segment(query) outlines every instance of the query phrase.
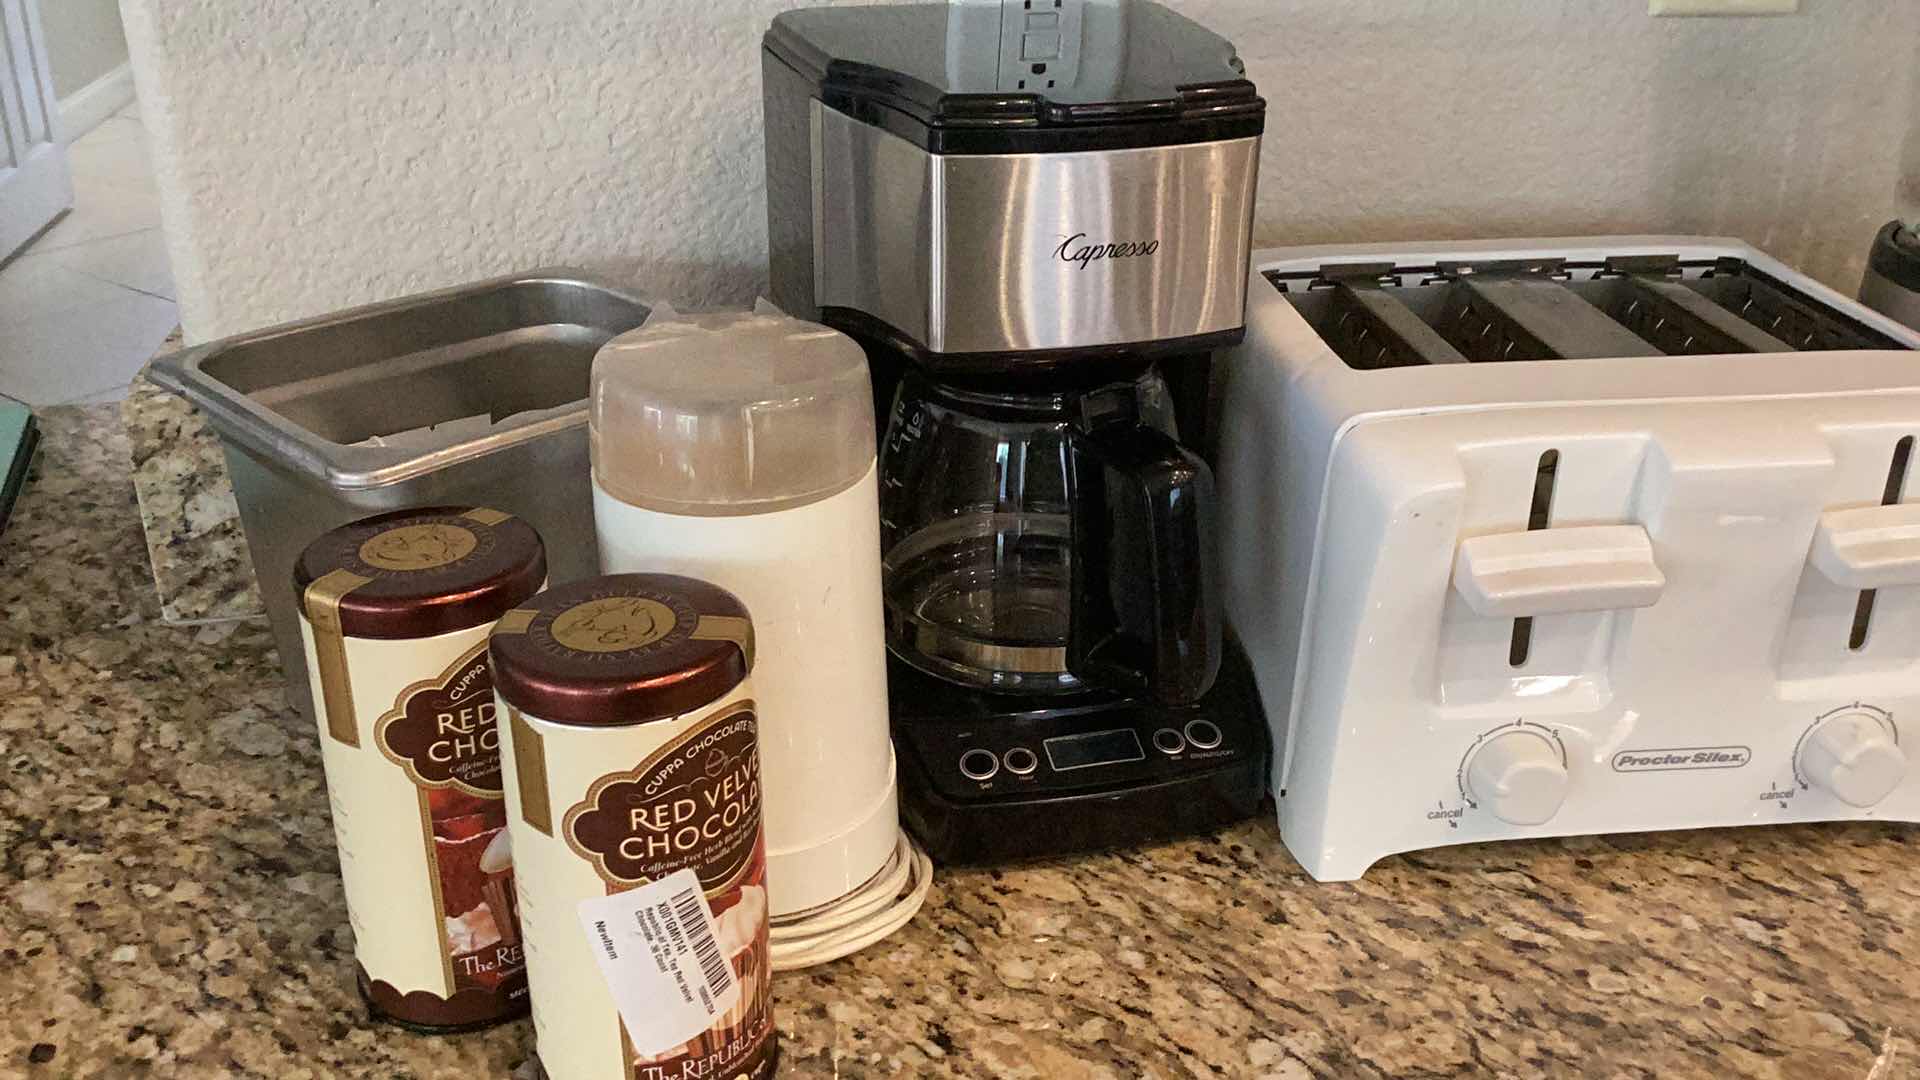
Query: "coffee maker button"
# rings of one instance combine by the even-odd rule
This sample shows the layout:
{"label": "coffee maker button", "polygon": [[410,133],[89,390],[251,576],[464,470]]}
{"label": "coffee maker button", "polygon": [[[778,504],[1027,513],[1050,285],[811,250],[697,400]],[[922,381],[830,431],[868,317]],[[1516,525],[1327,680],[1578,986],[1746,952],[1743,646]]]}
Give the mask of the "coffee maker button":
{"label": "coffee maker button", "polygon": [[1015,747],[1003,752],[1002,761],[1007,770],[1016,775],[1024,776],[1033,773],[1037,767],[1038,759],[1032,751],[1023,747]]}
{"label": "coffee maker button", "polygon": [[964,775],[976,781],[984,781],[989,779],[999,771],[1000,763],[992,752],[982,749],[971,749],[962,754],[959,760],[959,768]]}
{"label": "coffee maker button", "polygon": [[1153,744],[1159,750],[1168,755],[1174,755],[1180,753],[1186,747],[1186,740],[1181,733],[1170,728],[1163,728],[1156,731],[1152,737]]}
{"label": "coffee maker button", "polygon": [[1209,750],[1219,747],[1223,740],[1223,732],[1212,722],[1201,718],[1186,723],[1184,730],[1186,741],[1195,748],[1202,750]]}

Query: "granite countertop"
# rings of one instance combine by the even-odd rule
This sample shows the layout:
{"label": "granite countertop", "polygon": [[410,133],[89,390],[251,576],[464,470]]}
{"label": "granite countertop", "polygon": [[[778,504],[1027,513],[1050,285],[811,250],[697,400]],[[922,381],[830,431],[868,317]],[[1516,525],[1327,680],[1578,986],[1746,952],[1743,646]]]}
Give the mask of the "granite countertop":
{"label": "granite countertop", "polygon": [[[854,958],[775,980],[786,1076],[1235,1077],[1513,1076],[1891,1078],[1920,1076],[1920,902],[1914,829],[1882,824],[1791,826],[1462,847],[1385,860],[1357,884],[1315,885],[1286,854],[1269,819],[1184,842],[1038,867],[942,873],[924,912],[895,938]],[[111,407],[48,409],[37,471],[0,543],[0,971],[0,1075],[30,1077],[528,1076],[532,1034],[524,1022],[465,1037],[427,1038],[368,1023],[350,983],[351,953],[315,735],[284,703],[267,627],[256,619],[180,627],[161,621],[129,475],[131,450]]]}

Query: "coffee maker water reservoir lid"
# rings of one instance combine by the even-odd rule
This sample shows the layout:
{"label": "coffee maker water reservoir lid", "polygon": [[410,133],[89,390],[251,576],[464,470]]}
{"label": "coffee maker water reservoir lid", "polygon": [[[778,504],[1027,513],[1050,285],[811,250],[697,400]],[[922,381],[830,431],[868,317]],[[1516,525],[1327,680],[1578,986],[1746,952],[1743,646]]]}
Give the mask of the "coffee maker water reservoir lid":
{"label": "coffee maker water reservoir lid", "polygon": [[767,52],[816,86],[821,103],[894,133],[933,153],[983,154],[1075,151],[1176,144],[1258,136],[1264,125],[1264,106],[1230,42],[1162,5],[1142,0],[1033,0],[1021,7],[992,0],[957,0],[953,2],[803,9],[778,14],[763,41]]}
{"label": "coffee maker water reservoir lid", "polygon": [[661,305],[642,327],[611,339],[596,355],[592,370],[590,425],[594,481],[603,491],[628,504],[663,512],[704,516],[756,514],[802,506],[846,490],[872,470],[876,447],[872,394],[864,351],[840,332],[790,317],[765,304],[753,312],[680,315]]}

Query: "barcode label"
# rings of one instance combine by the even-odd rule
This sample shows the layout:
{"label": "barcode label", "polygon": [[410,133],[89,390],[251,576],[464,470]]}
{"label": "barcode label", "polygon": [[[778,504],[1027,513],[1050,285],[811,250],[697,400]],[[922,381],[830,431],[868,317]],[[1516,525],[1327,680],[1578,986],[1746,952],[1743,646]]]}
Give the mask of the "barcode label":
{"label": "barcode label", "polygon": [[587,938],[636,1051],[649,1057],[666,1053],[707,1030],[739,1001],[740,991],[729,962],[717,943],[715,920],[694,871],[688,869],[626,892],[581,901],[578,911]]}
{"label": "barcode label", "polygon": [[725,995],[732,987],[733,978],[730,964],[721,954],[714,932],[712,922],[703,892],[697,884],[675,895],[672,900],[680,926],[686,926],[691,934],[691,947],[716,998]]}

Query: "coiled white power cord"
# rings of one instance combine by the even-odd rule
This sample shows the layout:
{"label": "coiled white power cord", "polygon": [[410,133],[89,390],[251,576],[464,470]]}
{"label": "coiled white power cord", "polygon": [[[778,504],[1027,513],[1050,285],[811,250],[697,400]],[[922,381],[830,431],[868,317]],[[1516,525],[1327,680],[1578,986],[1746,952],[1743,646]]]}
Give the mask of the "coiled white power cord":
{"label": "coiled white power cord", "polygon": [[902,831],[891,859],[874,878],[845,897],[809,911],[773,921],[770,931],[771,964],[774,971],[789,971],[820,964],[852,954],[888,936],[912,919],[922,906],[931,887],[933,867],[930,858]]}

